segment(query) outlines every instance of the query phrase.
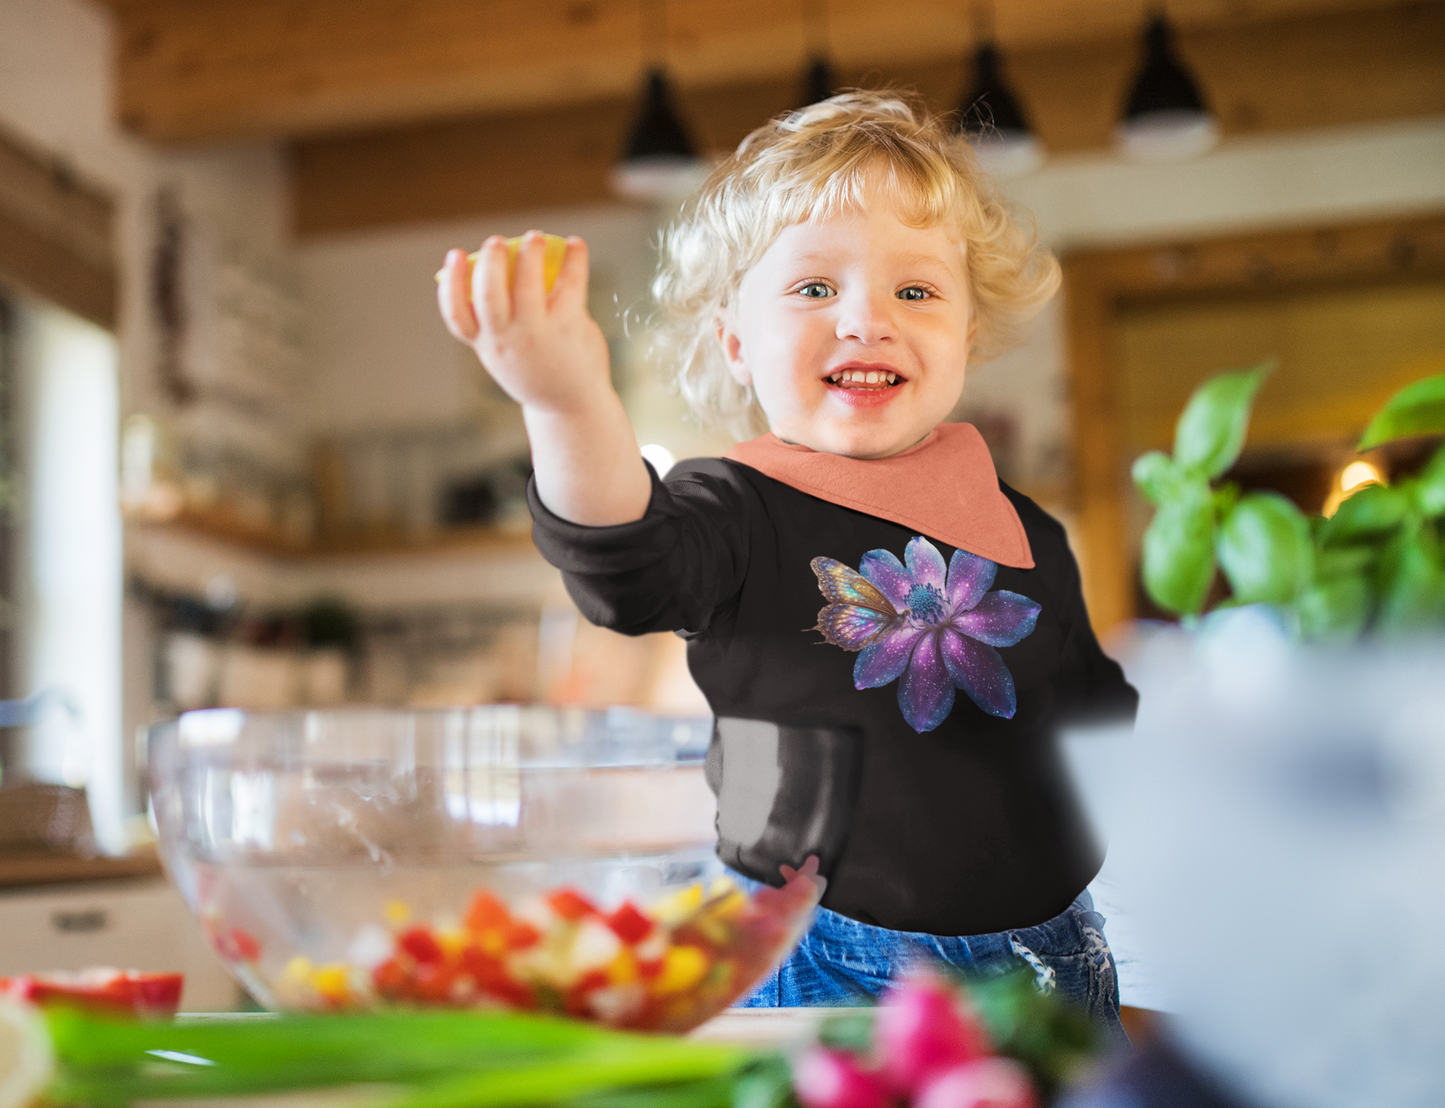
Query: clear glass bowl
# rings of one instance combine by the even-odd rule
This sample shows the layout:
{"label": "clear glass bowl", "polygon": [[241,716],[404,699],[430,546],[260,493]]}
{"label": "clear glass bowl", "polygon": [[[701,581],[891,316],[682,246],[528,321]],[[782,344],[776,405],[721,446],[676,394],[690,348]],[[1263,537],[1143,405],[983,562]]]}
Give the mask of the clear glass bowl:
{"label": "clear glass bowl", "polygon": [[390,1005],[502,1005],[560,1012],[621,1027],[683,1032],[743,996],[796,942],[812,916],[820,887],[801,874],[780,888],[735,885],[715,856],[715,804],[702,770],[712,721],[662,718],[627,710],[595,712],[502,705],[431,711],[366,709],[267,714],[224,709],[191,712],[152,728],[149,749],[151,787],[162,858],[216,951],[259,1003],[278,1009],[341,1009]]}

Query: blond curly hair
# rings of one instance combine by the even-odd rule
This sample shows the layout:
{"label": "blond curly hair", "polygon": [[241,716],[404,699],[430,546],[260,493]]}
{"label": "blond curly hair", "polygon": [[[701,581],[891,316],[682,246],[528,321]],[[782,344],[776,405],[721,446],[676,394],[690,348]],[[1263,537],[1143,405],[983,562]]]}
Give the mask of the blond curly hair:
{"label": "blond curly hair", "polygon": [[777,118],[747,136],[733,155],[718,166],[663,234],[659,267],[652,289],[658,309],[650,347],[657,362],[674,370],[677,389],[702,423],[723,426],[742,439],[767,430],[767,421],[750,388],[738,384],[728,371],[716,338],[716,321],[736,293],[744,275],[786,226],[863,208],[871,182],[880,178],[909,224],[923,228],[947,223],[966,245],[966,265],[977,326],[971,360],[986,361],[1020,342],[1024,325],[1056,291],[1061,278],[1057,261],[1038,245],[1031,219],[1026,231],[1010,213],[991,178],[982,173],[967,142],[955,134],[946,119],[932,115],[912,95],[895,92],[849,91]]}

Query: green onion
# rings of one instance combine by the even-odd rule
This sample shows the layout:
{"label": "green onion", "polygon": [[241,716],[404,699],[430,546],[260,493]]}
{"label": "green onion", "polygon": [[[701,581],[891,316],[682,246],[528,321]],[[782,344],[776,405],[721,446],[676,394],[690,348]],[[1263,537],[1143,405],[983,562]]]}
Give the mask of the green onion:
{"label": "green onion", "polygon": [[344,1015],[290,1015],[277,1018],[170,1022],[119,1021],[59,1008],[47,1014],[60,1073],[46,1096],[52,1104],[117,1108],[138,1099],[237,1095],[333,1085],[377,1084],[402,1086],[397,1108],[492,1108],[585,1101],[585,1108],[609,1108],[601,1097],[621,1089],[658,1088],[656,1108],[713,1108],[723,1084],[757,1056],[741,1049],[671,1037],[618,1032],[549,1016],[506,1012],[402,1012]]}

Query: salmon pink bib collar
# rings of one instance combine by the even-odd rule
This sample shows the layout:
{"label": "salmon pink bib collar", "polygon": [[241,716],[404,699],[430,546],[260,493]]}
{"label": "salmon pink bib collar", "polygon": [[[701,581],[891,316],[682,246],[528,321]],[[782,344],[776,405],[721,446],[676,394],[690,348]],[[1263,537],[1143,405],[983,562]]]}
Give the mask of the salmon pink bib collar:
{"label": "salmon pink bib collar", "polygon": [[1012,503],[1001,490],[987,446],[971,423],[942,424],[916,447],[884,459],[864,460],[814,451],[804,446],[784,443],[773,432],[734,446],[723,455],[728,459],[749,466],[782,483],[823,500],[885,519],[1002,565],[1028,570],[1035,565],[1024,527]]}

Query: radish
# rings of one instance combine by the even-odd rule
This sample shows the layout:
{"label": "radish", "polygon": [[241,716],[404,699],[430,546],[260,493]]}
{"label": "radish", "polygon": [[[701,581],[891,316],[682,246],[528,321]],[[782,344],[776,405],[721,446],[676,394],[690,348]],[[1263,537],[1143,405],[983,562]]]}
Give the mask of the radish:
{"label": "radish", "polygon": [[990,1048],[984,1030],[973,1016],[960,1011],[954,990],[936,975],[928,974],[909,977],[891,989],[878,1013],[875,1031],[875,1041],[885,1081],[892,1090],[903,1093],[912,1093],[934,1074],[987,1054]]}
{"label": "radish", "polygon": [[887,1099],[885,1088],[877,1076],[861,1068],[854,1055],[814,1046],[799,1058],[793,1068],[793,1085],[799,1101],[807,1108],[882,1108]]}
{"label": "radish", "polygon": [[1011,1058],[983,1057],[957,1065],[938,1073],[924,1083],[913,1099],[913,1108],[1036,1108],[1037,1102],[1030,1080],[1024,1068]]}

